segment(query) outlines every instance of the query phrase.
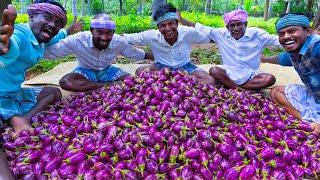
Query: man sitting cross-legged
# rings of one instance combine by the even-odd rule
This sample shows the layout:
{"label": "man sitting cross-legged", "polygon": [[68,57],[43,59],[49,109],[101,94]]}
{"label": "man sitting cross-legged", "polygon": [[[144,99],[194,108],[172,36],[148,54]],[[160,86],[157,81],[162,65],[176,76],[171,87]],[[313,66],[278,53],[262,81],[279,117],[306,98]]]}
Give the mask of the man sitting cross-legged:
{"label": "man sitting cross-legged", "polygon": [[285,86],[277,86],[273,88],[270,93],[271,99],[278,104],[282,106],[291,114],[302,120],[309,121],[315,132],[320,133],[320,35],[316,34],[312,34],[309,26],[310,22],[309,18],[307,16],[300,14],[296,14],[290,13],[280,18],[276,23],[276,29],[278,33],[280,42],[287,52],[283,53],[278,56],[268,57],[263,57],[262,62],[277,64],[284,66],[293,66],[300,77],[304,85],[292,84]]}
{"label": "man sitting cross-legged", "polygon": [[18,24],[14,25],[16,16],[16,11],[14,7],[10,6],[4,11],[2,21],[0,28],[0,72],[1,76],[0,81],[0,121],[4,120],[8,120],[14,129],[18,133],[22,130],[33,130],[30,124],[31,117],[46,108],[47,105],[53,103],[61,98],[61,93],[59,89],[54,87],[34,88],[30,88],[22,87],[25,77],[26,71],[38,62],[44,55],[45,47],[49,46],[61,39],[66,37],[67,33],[63,28],[67,22],[66,12],[61,4],[53,0],[37,0],[29,6],[27,12],[29,16],[29,22],[25,24]]}
{"label": "man sitting cross-legged", "polygon": [[259,90],[270,86],[274,84],[276,80],[272,74],[267,73],[263,73],[258,70],[260,65],[260,57],[262,52],[265,47],[272,48],[282,48],[278,40],[277,36],[272,35],[261,29],[253,27],[247,27],[247,12],[243,10],[234,10],[224,15],[225,28],[216,28],[204,26],[199,23],[193,23],[183,18],[179,14],[179,21],[184,25],[192,26],[199,30],[202,30],[206,34],[217,44],[222,60],[222,65],[212,67],[209,71],[210,75],[214,77],[216,81],[222,84],[228,88],[235,88],[253,90]]}
{"label": "man sitting cross-legged", "polygon": [[60,80],[60,85],[63,89],[76,92],[93,90],[101,87],[110,82],[118,80],[123,80],[129,73],[112,65],[118,54],[122,55],[128,58],[132,58],[136,60],[149,59],[153,59],[152,53],[146,53],[142,50],[129,45],[124,38],[116,34],[114,34],[116,25],[107,14],[98,14],[91,20],[90,31],[81,32],[67,37],[56,44],[46,49],[46,58],[51,59],[60,57],[64,57],[70,54],[76,54],[77,67],[73,72],[66,75]]}
{"label": "man sitting cross-legged", "polygon": [[169,4],[164,5],[159,7],[155,13],[153,19],[157,24],[158,30],[148,30],[143,32],[131,34],[124,34],[124,36],[128,42],[133,44],[138,45],[150,46],[154,55],[155,63],[148,66],[139,68],[137,71],[138,75],[142,71],[147,69],[152,71],[161,69],[167,67],[173,70],[181,70],[185,71],[191,75],[195,76],[199,80],[205,82],[209,84],[214,84],[214,79],[206,72],[202,70],[193,64],[190,59],[190,55],[192,48],[193,44],[205,43],[209,43],[210,40],[204,33],[193,28],[178,25],[178,18],[176,12],[176,8]]}

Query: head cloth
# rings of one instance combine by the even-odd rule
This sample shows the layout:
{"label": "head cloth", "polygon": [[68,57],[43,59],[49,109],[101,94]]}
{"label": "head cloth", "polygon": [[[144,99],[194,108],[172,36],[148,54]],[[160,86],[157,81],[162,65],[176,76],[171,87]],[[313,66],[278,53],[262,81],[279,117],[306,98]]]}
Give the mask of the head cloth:
{"label": "head cloth", "polygon": [[169,20],[177,20],[178,18],[176,12],[170,12],[168,13],[167,13],[160,17],[156,20],[156,24],[158,24],[164,21]]}
{"label": "head cloth", "polygon": [[231,21],[235,21],[238,20],[242,22],[247,22],[247,19],[248,15],[246,11],[242,10],[235,10],[224,14],[224,22],[227,27],[228,25]]}
{"label": "head cloth", "polygon": [[106,29],[115,30],[116,26],[115,22],[111,20],[107,20],[100,18],[96,18],[98,19],[92,19],[91,22],[90,26],[91,28]]}
{"label": "head cloth", "polygon": [[41,13],[48,13],[52,15],[57,17],[57,18],[61,19],[64,28],[65,24],[66,26],[67,21],[67,17],[65,11],[63,9],[56,5],[48,3],[35,3],[28,6],[27,12],[29,16],[33,14]]}
{"label": "head cloth", "polygon": [[276,23],[276,29],[278,33],[281,29],[282,29],[289,26],[296,26],[309,27],[310,23],[310,21],[308,17],[304,15],[300,14],[286,14],[286,15],[278,19]]}

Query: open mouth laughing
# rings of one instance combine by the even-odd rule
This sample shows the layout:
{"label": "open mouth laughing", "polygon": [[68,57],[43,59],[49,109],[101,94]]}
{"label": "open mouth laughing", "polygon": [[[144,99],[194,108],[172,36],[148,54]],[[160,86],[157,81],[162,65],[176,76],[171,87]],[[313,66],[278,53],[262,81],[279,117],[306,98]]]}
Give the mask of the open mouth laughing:
{"label": "open mouth laughing", "polygon": [[42,37],[45,39],[49,39],[53,37],[54,35],[54,30],[52,28],[48,27],[44,27],[41,32]]}

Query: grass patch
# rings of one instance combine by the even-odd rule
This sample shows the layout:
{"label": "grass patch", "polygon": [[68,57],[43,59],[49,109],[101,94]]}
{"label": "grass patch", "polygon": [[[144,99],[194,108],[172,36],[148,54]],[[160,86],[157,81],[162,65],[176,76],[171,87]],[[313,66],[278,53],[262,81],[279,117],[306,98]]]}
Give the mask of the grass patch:
{"label": "grass patch", "polygon": [[59,64],[64,62],[73,61],[75,60],[75,56],[71,55],[64,58],[59,58],[53,61],[54,60],[42,60],[27,71],[26,75],[26,79],[29,79],[35,76],[46,72],[52,69]]}

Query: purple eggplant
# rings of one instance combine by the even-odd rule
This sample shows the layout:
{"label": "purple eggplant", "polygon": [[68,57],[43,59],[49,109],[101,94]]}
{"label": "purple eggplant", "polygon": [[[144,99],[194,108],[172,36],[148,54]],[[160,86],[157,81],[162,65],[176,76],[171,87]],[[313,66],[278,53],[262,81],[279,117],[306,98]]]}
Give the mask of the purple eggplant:
{"label": "purple eggplant", "polygon": [[4,148],[7,150],[12,151],[16,151],[16,147],[17,148],[15,144],[16,143],[11,142],[7,142],[4,144]]}
{"label": "purple eggplant", "polygon": [[221,154],[222,155],[226,157],[228,157],[235,149],[231,146],[228,144],[218,144],[217,143],[216,148]]}
{"label": "purple eggplant", "polygon": [[239,175],[240,173],[238,169],[234,167],[227,169],[224,174],[224,179],[233,180],[237,180],[239,179]]}
{"label": "purple eggplant", "polygon": [[146,172],[148,172],[150,174],[157,173],[158,169],[158,165],[157,162],[152,160],[148,160],[146,163]]}
{"label": "purple eggplant", "polygon": [[270,159],[276,156],[274,148],[270,147],[265,147],[267,148],[262,149],[260,153],[261,157],[264,159]]}
{"label": "purple eggplant", "polygon": [[168,173],[169,177],[172,179],[176,179],[180,177],[180,173],[178,168],[171,168]]}
{"label": "purple eggplant", "polygon": [[65,165],[65,164],[61,166],[60,167],[58,170],[58,174],[59,172],[60,177],[64,179],[70,176],[70,174],[74,174],[76,172],[76,168],[72,165]]}
{"label": "purple eggplant", "polygon": [[247,152],[246,150],[246,154],[250,157],[252,157],[256,156],[257,152],[257,150],[255,146],[253,145],[247,145],[246,148]]}
{"label": "purple eggplant", "polygon": [[200,174],[204,180],[212,180],[213,179],[213,175],[208,169],[203,166],[201,166],[200,169]]}
{"label": "purple eggplant", "polygon": [[173,164],[174,163],[176,163],[176,160],[179,155],[179,147],[177,145],[173,145],[171,148],[169,156],[169,162]]}
{"label": "purple eggplant", "polygon": [[194,173],[192,169],[189,165],[187,165],[182,168],[180,174],[181,172],[181,178],[184,180],[191,180],[194,175]]}
{"label": "purple eggplant", "polygon": [[87,154],[91,154],[95,152],[96,148],[97,147],[93,144],[95,143],[87,143],[83,145],[83,152]]}
{"label": "purple eggplant", "polygon": [[68,164],[74,165],[79,163],[87,159],[87,155],[86,154],[81,152],[78,152],[73,155],[64,160],[65,163]]}
{"label": "purple eggplant", "polygon": [[185,157],[189,159],[195,159],[199,156],[200,152],[200,150],[199,149],[195,149],[191,148],[193,149],[188,149],[185,153]]}
{"label": "purple eggplant", "polygon": [[246,165],[246,166],[242,168],[240,173],[239,177],[241,180],[245,180],[250,179],[256,176],[256,170],[257,170],[254,166],[250,165]]}
{"label": "purple eggplant", "polygon": [[97,172],[96,171],[95,176],[96,180],[101,180],[112,179],[112,175],[107,171],[105,170],[101,170]]}
{"label": "purple eggplant", "polygon": [[237,162],[244,160],[243,159],[243,158],[239,152],[237,151],[233,151],[228,158],[230,162],[234,163]]}
{"label": "purple eggplant", "polygon": [[169,154],[168,150],[166,149],[161,149],[158,155],[160,165],[162,163],[168,158]]}
{"label": "purple eggplant", "polygon": [[60,142],[62,141],[55,140],[57,141],[52,142],[51,147],[51,154],[54,156],[60,156],[64,153],[65,147],[64,143]]}
{"label": "purple eggplant", "polygon": [[61,157],[57,156],[54,157],[49,161],[48,162],[45,166],[45,172],[50,173],[55,170],[60,166],[62,159]]}
{"label": "purple eggplant", "polygon": [[45,163],[41,161],[36,162],[33,166],[33,168],[35,175],[39,176],[43,174],[45,169]]}
{"label": "purple eggplant", "polygon": [[285,180],[286,178],[286,176],[284,172],[280,170],[275,170],[271,172],[271,177],[278,180]]}
{"label": "purple eggplant", "polygon": [[205,151],[200,150],[199,153],[199,158],[198,158],[200,163],[205,167],[208,168],[209,160],[209,156],[207,152]]}

